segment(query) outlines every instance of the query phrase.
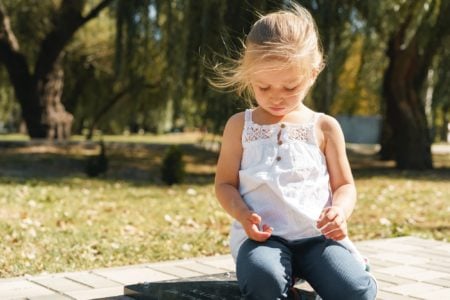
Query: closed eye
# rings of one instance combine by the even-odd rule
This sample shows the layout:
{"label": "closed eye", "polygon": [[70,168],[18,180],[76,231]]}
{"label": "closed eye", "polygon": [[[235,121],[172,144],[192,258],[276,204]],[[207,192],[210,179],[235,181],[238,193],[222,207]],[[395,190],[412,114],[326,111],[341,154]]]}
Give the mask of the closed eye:
{"label": "closed eye", "polygon": [[287,91],[292,91],[296,90],[299,86],[300,85],[297,85],[293,87],[285,87],[283,88]]}
{"label": "closed eye", "polygon": [[259,87],[259,90],[262,91],[268,91],[270,87],[268,86],[266,87]]}

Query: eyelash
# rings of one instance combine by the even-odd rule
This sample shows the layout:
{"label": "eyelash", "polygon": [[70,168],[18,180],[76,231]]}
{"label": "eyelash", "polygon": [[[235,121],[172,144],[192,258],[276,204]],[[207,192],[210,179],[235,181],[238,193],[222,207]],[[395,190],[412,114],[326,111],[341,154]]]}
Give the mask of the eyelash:
{"label": "eyelash", "polygon": [[298,86],[295,86],[291,88],[285,88],[287,87],[283,88],[287,91],[295,91],[293,90],[297,89]]}
{"label": "eyelash", "polygon": [[[298,86],[295,86],[291,88],[284,87],[284,90],[289,91],[295,91],[293,90],[297,89]],[[271,88],[269,87],[259,87],[260,91],[267,91]]]}

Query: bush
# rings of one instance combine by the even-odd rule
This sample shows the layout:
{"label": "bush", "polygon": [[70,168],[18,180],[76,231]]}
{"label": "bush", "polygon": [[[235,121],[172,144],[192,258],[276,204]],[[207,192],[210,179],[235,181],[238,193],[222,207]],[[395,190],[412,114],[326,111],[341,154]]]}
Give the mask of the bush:
{"label": "bush", "polygon": [[169,147],[164,156],[161,168],[161,178],[166,184],[171,185],[176,183],[180,183],[183,181],[185,174],[185,166],[183,160],[183,154],[179,146],[173,145]]}
{"label": "bush", "polygon": [[106,154],[105,146],[103,142],[104,141],[100,141],[100,152],[99,154],[94,156],[90,156],[87,160],[86,166],[85,169],[85,173],[90,177],[96,177],[104,173],[108,170],[108,160]]}

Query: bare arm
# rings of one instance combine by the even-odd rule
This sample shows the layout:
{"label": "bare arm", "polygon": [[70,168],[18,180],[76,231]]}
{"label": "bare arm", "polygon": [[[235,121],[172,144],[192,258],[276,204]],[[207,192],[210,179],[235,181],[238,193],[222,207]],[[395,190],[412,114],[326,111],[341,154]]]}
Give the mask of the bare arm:
{"label": "bare arm", "polygon": [[226,125],[222,139],[222,144],[217,166],[215,181],[215,190],[218,200],[225,211],[242,224],[249,238],[259,241],[263,241],[270,237],[271,229],[266,225],[262,227],[262,232],[259,227],[261,220],[260,216],[250,210],[243,200],[238,190],[239,184],[239,172],[243,149],[241,140],[243,125],[243,113],[232,116]]}
{"label": "bare arm", "polygon": [[339,240],[347,236],[347,221],[352,213],[356,203],[356,190],[349,162],[346,153],[344,136],[338,122],[332,117],[326,116],[321,118],[320,127],[322,130],[324,146],[324,153],[326,157],[328,171],[330,178],[330,185],[333,197],[332,200],[332,206],[324,209],[317,225],[321,228],[324,235],[335,240]]}

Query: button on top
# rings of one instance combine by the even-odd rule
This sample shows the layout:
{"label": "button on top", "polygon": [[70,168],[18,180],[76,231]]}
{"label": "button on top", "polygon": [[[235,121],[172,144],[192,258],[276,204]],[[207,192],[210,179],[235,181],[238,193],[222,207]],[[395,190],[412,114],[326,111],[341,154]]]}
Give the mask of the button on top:
{"label": "button on top", "polygon": [[283,128],[285,128],[287,126],[283,123],[281,123],[280,127]]}
{"label": "button on top", "polygon": [[282,145],[283,142],[280,140],[278,140],[278,145]]}
{"label": "button on top", "polygon": [[276,158],[277,161],[280,161],[281,159],[280,155],[279,157],[278,155]]}

